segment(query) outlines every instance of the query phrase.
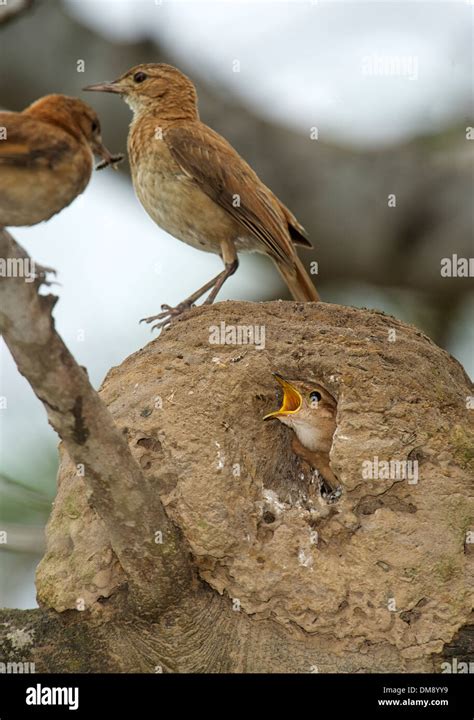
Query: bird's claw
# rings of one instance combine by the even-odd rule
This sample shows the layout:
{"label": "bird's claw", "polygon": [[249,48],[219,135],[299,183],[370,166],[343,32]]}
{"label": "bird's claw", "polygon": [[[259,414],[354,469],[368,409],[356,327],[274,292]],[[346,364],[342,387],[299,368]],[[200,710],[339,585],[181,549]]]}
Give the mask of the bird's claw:
{"label": "bird's claw", "polygon": [[140,323],[144,322],[149,324],[157,320],[160,321],[152,325],[151,331],[152,330],[169,327],[175,319],[193,306],[193,304],[185,301],[174,307],[167,304],[162,304],[161,307],[162,312],[156,315],[144,318],[140,320]]}

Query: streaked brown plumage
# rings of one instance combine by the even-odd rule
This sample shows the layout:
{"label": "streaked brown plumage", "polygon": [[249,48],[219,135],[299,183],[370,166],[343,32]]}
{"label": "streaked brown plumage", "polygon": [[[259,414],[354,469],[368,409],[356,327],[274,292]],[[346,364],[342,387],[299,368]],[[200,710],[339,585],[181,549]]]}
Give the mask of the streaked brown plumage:
{"label": "streaked brown plumage", "polygon": [[210,290],[206,303],[213,302],[224,282],[238,267],[237,252],[254,251],[269,255],[276,264],[295,299],[317,301],[319,297],[294,248],[294,243],[311,247],[304,230],[293,215],[260,180],[256,174],[226,140],[199,120],[196,91],[191,81],[174,67],[163,64],[142,64],[131,69],[116,81],[89,86],[85,89],[121,94],[134,112],[128,139],[128,150],[136,194],[146,210],[158,225],[177,238],[199,249],[220,254],[226,269],[177,307],[162,306],[165,311],[145,321],[160,320],[156,326],[164,325]]}
{"label": "streaked brown plumage", "polygon": [[112,156],[101,140],[99,120],[94,110],[81,100],[61,95],[48,95],[38,100],[21,112],[0,112],[0,226],[12,226],[33,225],[49,218],[71,203],[76,196],[83,192],[89,181],[93,167],[93,153],[99,155],[103,161],[98,167],[119,162],[123,156]]}

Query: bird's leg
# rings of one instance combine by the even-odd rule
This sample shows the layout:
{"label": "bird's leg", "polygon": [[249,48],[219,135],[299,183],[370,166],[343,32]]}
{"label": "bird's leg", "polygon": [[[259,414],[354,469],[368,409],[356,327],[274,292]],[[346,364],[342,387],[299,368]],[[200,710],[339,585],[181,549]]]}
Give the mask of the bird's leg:
{"label": "bird's leg", "polygon": [[316,456],[314,464],[315,469],[318,471],[320,478],[320,489],[321,495],[329,505],[338,500],[342,493],[342,489],[337,478],[332,471],[329,465],[329,456],[321,453],[315,453]]}
{"label": "bird's leg", "polygon": [[235,273],[238,267],[238,260],[234,245],[231,241],[224,241],[221,246],[222,250],[221,255],[226,268],[174,308],[164,303],[161,307],[162,312],[154,316],[143,318],[140,322],[150,323],[155,321],[159,321],[151,329],[161,328],[171,324],[174,319],[193,306],[196,301],[204,295],[207,291],[212,290],[208,298],[206,299],[205,304],[212,304],[217,294],[228,277]]}
{"label": "bird's leg", "polygon": [[209,295],[203,304],[212,304],[227,278],[234,274],[238,268],[239,263],[234,243],[230,240],[226,240],[221,243],[221,256],[226,268],[217,278],[213,288]]}

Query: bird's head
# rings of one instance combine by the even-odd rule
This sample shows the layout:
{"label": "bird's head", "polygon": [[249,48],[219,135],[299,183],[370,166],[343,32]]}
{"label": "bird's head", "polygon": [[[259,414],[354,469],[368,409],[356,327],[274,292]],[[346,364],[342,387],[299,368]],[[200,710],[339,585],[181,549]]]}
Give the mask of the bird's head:
{"label": "bird's head", "polygon": [[40,120],[60,127],[78,140],[86,142],[94,154],[100,157],[103,161],[96,167],[101,168],[111,164],[114,165],[123,159],[123,155],[112,155],[103,143],[99,118],[95,110],[80,99],[58,94],[51,94],[41,98],[24,110],[23,114],[29,115]]}
{"label": "bird's head", "polygon": [[278,410],[268,413],[263,420],[277,419],[293,429],[302,445],[310,450],[328,451],[331,445],[334,432],[336,428],[336,421],[337,403],[333,396],[323,387],[319,383],[300,381],[287,381],[280,374],[272,373],[283,390],[283,397],[281,406]]}
{"label": "bird's head", "polygon": [[171,111],[174,118],[197,118],[197,94],[193,84],[189,78],[173,66],[166,64],[147,63],[138,65],[129,70],[116,80],[109,82],[103,82],[85,87],[84,90],[114,93],[122,96],[136,114],[140,114],[151,110],[158,115],[162,114],[166,117]]}

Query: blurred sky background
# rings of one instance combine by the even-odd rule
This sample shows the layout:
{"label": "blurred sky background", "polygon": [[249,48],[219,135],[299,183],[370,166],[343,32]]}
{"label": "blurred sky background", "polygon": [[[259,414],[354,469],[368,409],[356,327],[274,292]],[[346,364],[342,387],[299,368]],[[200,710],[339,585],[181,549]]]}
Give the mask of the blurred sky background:
{"label": "blurred sky background", "polygon": [[[463,236],[472,256],[472,207],[459,221],[457,212],[447,211],[457,182],[472,203],[472,170],[466,170],[467,141],[447,142],[452,129],[472,124],[472,3],[456,2],[194,2],[142,0],[42,0],[33,11],[0,29],[1,106],[17,111],[36,98],[28,92],[47,92],[38,80],[44,72],[51,91],[79,95],[83,85],[115,77],[129,68],[132,47],[147,46],[147,62],[159,46],[159,60],[178,65],[209,92],[211,113],[220,99],[234,109],[213,125],[230,139],[230,128],[248,139],[248,152],[233,142],[250,163],[261,145],[256,127],[286,128],[309,139],[310,128],[317,126],[320,140],[333,152],[334,162],[345,152],[345,171],[330,181],[342,188],[356,160],[384,177],[407,156],[416,137],[439,136],[443,153],[433,163],[443,184],[435,190],[448,201],[439,211],[443,238]],[[68,208],[47,223],[30,228],[15,228],[13,234],[38,263],[56,268],[58,284],[51,289],[61,297],[54,311],[57,328],[79,363],[85,366],[97,388],[108,370],[151,339],[149,326],[137,324],[140,318],[158,312],[161,303],[176,304],[221,269],[220,259],[188,248],[156,227],[136,200],[126,170],[96,172],[86,192]],[[41,552],[41,530],[54,494],[57,438],[48,426],[44,409],[20,374],[2,340],[0,351],[0,395],[7,397],[8,407],[0,412],[2,523],[11,530],[15,551],[1,552],[2,575],[9,580],[0,597],[0,605],[25,608],[35,606],[33,574]],[[440,300],[435,314],[438,285],[421,288],[417,280],[394,289],[394,283],[352,279],[336,283],[324,276],[320,289],[325,300],[382,309],[421,327],[457,357],[471,375],[474,371],[473,296],[466,283]],[[244,256],[238,273],[226,283],[218,298],[258,300],[283,297],[280,279],[270,263]],[[51,11],[95,35],[94,56],[90,59],[87,41],[76,56],[61,34],[63,20],[49,24],[52,39],[40,58],[24,44],[22,66],[13,54],[13,44],[31,35],[32,42]],[[124,151],[129,112],[116,97],[83,96],[108,117],[102,124],[104,140],[113,152]],[[327,233],[320,232],[316,243],[337,257],[336,226],[345,222],[345,209],[336,203],[330,214],[333,223]],[[288,197],[281,197],[307,226],[316,210],[316,188],[297,210]],[[443,248],[435,229],[423,230],[420,259],[434,246]],[[355,208],[345,236],[371,215],[371,197],[365,207]],[[383,219],[378,227],[377,253],[389,255],[394,231],[383,235]],[[350,252],[340,252],[339,264],[357,266],[360,245],[356,240]],[[430,170],[416,184],[424,203],[428,201]],[[376,68],[390,59],[397,58],[403,69],[395,74]],[[287,179],[289,187],[301,182],[297,156]],[[73,61],[84,57],[87,71],[80,77]],[[416,173],[417,160],[406,168],[407,185]],[[272,187],[284,181],[277,174],[263,179]],[[120,134],[114,134],[114,117],[120,118]],[[349,181],[356,187],[360,176],[355,170]],[[311,145],[316,167],[320,157]],[[213,123],[202,109],[201,119]],[[324,187],[325,171],[317,181]]]}

